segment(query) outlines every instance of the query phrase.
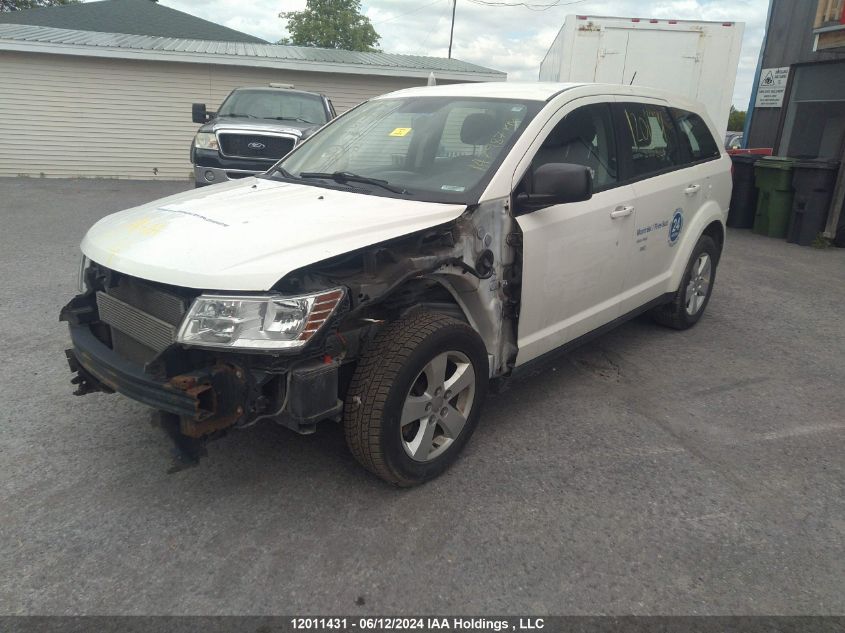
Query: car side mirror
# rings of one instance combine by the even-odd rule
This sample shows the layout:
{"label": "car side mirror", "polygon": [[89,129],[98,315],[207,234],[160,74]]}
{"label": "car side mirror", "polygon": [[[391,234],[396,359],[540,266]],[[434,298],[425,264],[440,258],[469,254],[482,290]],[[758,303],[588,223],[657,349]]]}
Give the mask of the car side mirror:
{"label": "car side mirror", "polygon": [[525,212],[553,205],[589,200],[592,196],[593,190],[593,183],[591,170],[587,167],[582,165],[563,163],[547,163],[539,167],[534,171],[532,193],[521,193],[517,195],[517,204]]}
{"label": "car side mirror", "polygon": [[192,121],[195,123],[202,124],[207,123],[209,119],[206,104],[200,103],[192,103]]}

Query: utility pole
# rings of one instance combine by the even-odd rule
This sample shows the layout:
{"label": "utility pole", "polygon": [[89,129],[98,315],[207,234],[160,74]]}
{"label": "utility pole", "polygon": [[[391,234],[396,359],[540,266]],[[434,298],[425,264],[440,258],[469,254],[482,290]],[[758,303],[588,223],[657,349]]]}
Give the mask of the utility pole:
{"label": "utility pole", "polygon": [[457,0],[452,0],[453,2],[452,18],[451,25],[449,47],[448,54],[448,58],[452,59],[451,58],[453,39],[455,19],[456,5]]}

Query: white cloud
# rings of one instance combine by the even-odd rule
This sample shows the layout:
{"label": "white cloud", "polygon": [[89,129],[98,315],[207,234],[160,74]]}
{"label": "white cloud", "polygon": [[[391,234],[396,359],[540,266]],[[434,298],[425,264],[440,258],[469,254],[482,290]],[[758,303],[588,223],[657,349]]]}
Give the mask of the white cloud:
{"label": "white cloud", "polygon": [[[746,27],[733,101],[738,108],[746,110],[765,25],[768,0],[655,0],[647,3],[642,0],[586,0],[565,6],[566,0],[559,6],[543,11],[534,11],[521,7],[485,7],[462,0],[458,0],[452,56],[462,60],[505,71],[511,80],[532,80],[537,78],[539,65],[568,13],[653,18],[667,18],[745,22]],[[382,37],[380,45],[385,52],[438,56],[447,56],[452,0],[363,0],[364,10]],[[284,22],[278,15],[280,11],[301,10],[306,0],[206,0],[200,3],[195,0],[161,0],[162,4],[275,42],[286,34]]]}

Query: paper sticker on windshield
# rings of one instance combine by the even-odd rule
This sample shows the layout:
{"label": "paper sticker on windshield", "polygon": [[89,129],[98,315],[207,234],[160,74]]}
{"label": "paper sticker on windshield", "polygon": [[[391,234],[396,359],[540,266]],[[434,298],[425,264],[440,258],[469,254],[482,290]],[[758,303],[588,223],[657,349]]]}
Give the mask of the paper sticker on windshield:
{"label": "paper sticker on windshield", "polygon": [[448,185],[443,185],[440,190],[458,192],[462,192],[466,190],[464,186]]}
{"label": "paper sticker on windshield", "polygon": [[389,136],[398,137],[403,137],[409,134],[412,130],[412,128],[402,127],[396,127],[393,131],[389,133]]}

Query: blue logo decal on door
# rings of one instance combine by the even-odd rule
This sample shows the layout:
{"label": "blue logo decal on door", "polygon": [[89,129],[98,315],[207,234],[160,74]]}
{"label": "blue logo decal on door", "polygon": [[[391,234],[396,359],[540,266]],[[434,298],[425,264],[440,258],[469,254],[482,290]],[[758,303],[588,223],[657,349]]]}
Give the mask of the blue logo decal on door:
{"label": "blue logo decal on door", "polygon": [[682,208],[677,208],[673,216],[669,227],[668,236],[668,241],[670,246],[676,243],[681,233],[683,226],[683,217]]}

